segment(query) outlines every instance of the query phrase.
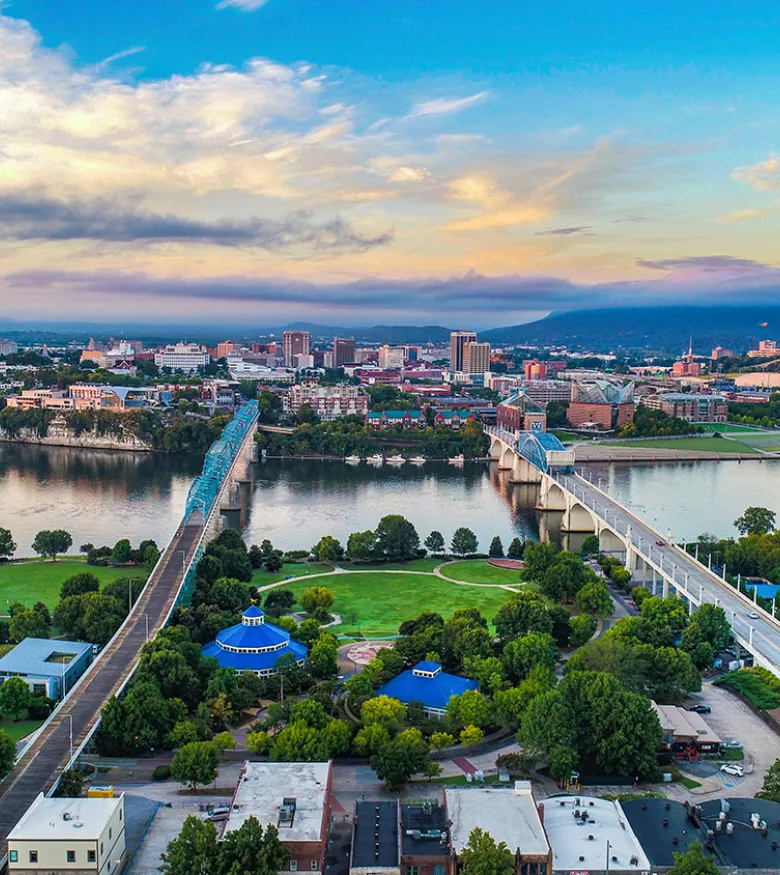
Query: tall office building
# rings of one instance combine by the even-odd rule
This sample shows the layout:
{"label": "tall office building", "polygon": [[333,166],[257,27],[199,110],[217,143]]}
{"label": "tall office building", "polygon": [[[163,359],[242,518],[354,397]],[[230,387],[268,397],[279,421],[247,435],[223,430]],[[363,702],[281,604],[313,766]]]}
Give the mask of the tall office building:
{"label": "tall office building", "polygon": [[478,342],[474,341],[464,345],[463,352],[463,364],[462,371],[469,374],[483,374],[490,370],[490,364],[491,348],[489,342]]}
{"label": "tall office building", "polygon": [[450,370],[454,372],[462,372],[464,369],[464,348],[466,344],[476,342],[477,336],[475,332],[461,331],[452,331],[450,341]]}
{"label": "tall office building", "polygon": [[283,334],[283,359],[285,367],[294,367],[295,363],[296,357],[300,355],[309,355],[310,351],[310,333],[306,331],[285,331]]}
{"label": "tall office building", "polygon": [[335,338],[333,343],[334,365],[337,369],[347,364],[355,363],[355,343],[354,339],[339,338]]}

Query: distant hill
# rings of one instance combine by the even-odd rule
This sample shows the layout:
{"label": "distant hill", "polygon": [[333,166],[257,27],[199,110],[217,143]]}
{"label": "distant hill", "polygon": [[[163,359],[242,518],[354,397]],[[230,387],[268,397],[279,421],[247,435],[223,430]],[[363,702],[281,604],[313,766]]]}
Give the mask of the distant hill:
{"label": "distant hill", "polygon": [[709,353],[714,346],[720,345],[738,352],[757,346],[758,340],[767,338],[780,339],[780,307],[654,307],[583,310],[554,313],[539,321],[478,332],[480,340],[490,341],[493,345],[514,344],[566,345],[572,348],[606,351],[617,349],[658,351],[676,354],[687,348],[691,335],[695,353]]}
{"label": "distant hill", "polygon": [[304,322],[298,322],[286,326],[278,331],[288,330],[295,331],[309,331],[313,338],[331,338],[335,336],[354,337],[356,341],[372,343],[380,342],[394,344],[420,344],[428,342],[449,342],[450,329],[440,326],[396,326],[380,325],[360,328],[336,327]]}

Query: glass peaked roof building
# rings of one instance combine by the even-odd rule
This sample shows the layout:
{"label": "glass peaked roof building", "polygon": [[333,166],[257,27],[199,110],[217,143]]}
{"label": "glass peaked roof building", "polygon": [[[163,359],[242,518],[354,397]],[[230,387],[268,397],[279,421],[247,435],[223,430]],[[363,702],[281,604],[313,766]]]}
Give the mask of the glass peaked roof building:
{"label": "glass peaked roof building", "polygon": [[202,648],[203,656],[216,658],[220,666],[233,668],[237,671],[251,671],[260,676],[268,676],[276,674],[278,661],[284,657],[293,656],[297,664],[303,664],[307,655],[307,649],[305,645],[291,638],[289,633],[277,626],[266,622],[264,612],[255,606],[251,606],[243,613],[241,622],[218,633],[215,640]]}

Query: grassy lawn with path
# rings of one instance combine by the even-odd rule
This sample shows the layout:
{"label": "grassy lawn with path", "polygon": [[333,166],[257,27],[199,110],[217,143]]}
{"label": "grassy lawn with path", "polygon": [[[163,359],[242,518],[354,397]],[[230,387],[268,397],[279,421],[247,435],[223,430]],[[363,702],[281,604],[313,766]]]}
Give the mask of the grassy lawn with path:
{"label": "grassy lawn with path", "polygon": [[86,565],[86,561],[70,558],[54,562],[37,560],[0,565],[0,613],[7,614],[8,606],[17,601],[31,608],[37,601],[42,601],[52,611],[57,605],[62,584],[69,576],[88,571],[96,575],[101,583],[101,587],[120,577],[141,578],[146,579],[148,572],[146,568],[128,567],[117,568]]}
{"label": "grassy lawn with path", "polygon": [[700,451],[727,453],[756,454],[758,450],[739,441],[725,438],[721,438],[700,436],[687,438],[652,439],[617,442],[610,442],[610,445],[622,446],[632,448],[639,448]]}
{"label": "grassy lawn with path", "polygon": [[331,611],[342,617],[342,624],[332,629],[335,634],[358,634],[366,637],[393,635],[404,620],[413,619],[426,610],[436,611],[448,620],[457,609],[477,607],[491,624],[495,614],[512,594],[499,588],[457,586],[430,574],[387,573],[367,571],[335,574],[311,581],[301,580],[285,586],[298,598],[308,586],[315,585],[327,587],[334,593],[335,600]]}
{"label": "grassy lawn with path", "polygon": [[483,559],[464,560],[445,565],[441,568],[441,574],[453,580],[471,583],[477,583],[497,585],[522,585],[522,582],[519,569],[506,569],[493,566]]}
{"label": "grassy lawn with path", "polygon": [[260,587],[283,580],[287,578],[293,578],[301,576],[314,575],[333,572],[333,568],[330,564],[313,562],[311,563],[285,563],[281,572],[269,573],[262,569],[255,570],[252,577],[251,584],[257,587]]}
{"label": "grassy lawn with path", "polygon": [[25,719],[15,722],[9,719],[2,719],[0,722],[0,729],[4,730],[15,742],[24,738],[39,727],[45,721],[41,720],[35,720]]}

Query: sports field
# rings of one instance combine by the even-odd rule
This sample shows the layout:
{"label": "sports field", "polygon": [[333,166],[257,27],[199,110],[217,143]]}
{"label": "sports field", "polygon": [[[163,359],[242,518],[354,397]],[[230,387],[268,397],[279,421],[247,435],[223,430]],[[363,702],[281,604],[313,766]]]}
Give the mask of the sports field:
{"label": "sports field", "polygon": [[87,565],[85,561],[76,559],[56,560],[56,562],[35,560],[25,561],[0,565],[0,613],[7,614],[8,606],[18,601],[30,608],[38,601],[42,601],[50,610],[54,609],[59,601],[61,587],[64,580],[73,575],[84,572],[90,572],[96,575],[101,582],[101,586],[121,577],[127,577],[145,580],[148,575],[147,569],[134,567],[118,568],[94,566]]}

